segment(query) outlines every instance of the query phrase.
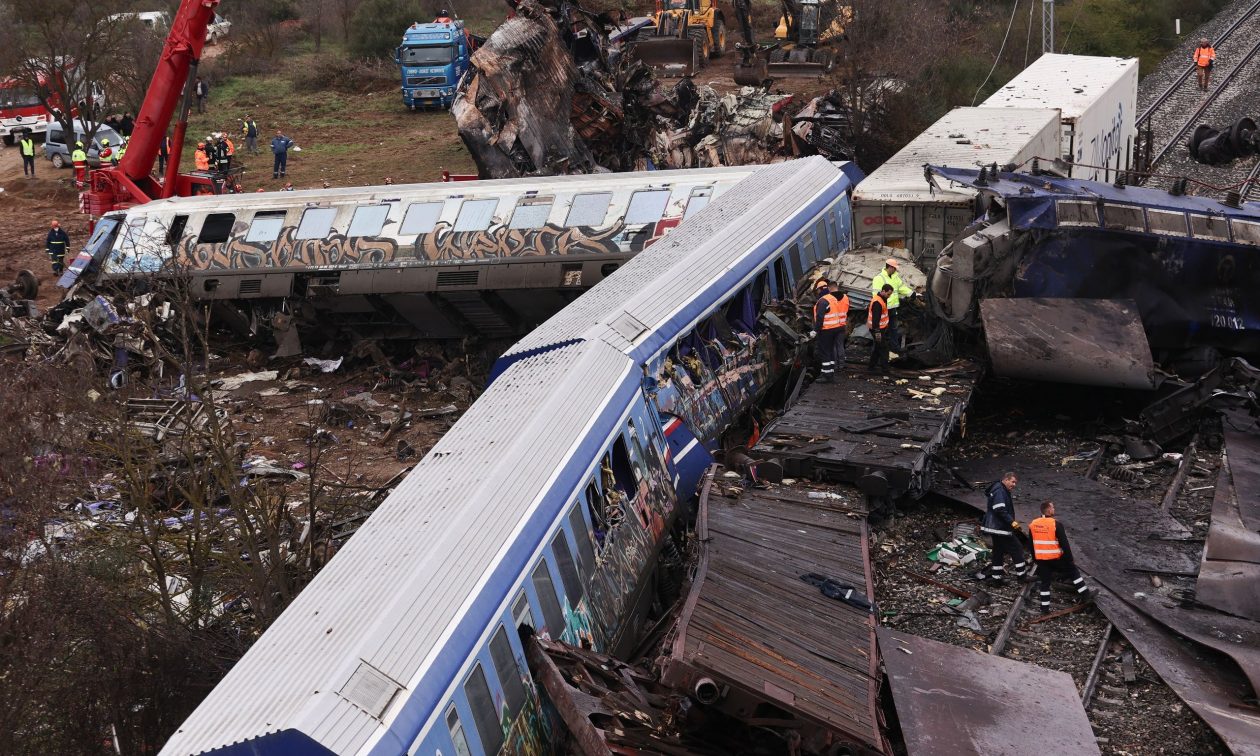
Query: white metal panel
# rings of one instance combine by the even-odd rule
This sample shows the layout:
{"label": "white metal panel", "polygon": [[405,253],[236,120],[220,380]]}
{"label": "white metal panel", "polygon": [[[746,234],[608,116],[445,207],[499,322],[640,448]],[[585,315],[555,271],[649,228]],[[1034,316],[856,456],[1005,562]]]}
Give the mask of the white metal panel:
{"label": "white metal panel", "polygon": [[[633,383],[630,360],[603,344],[577,344],[520,362],[502,375],[423,459],[338,554],[246,654],[165,745],[163,754],[192,754],[289,728],[305,732],[337,753],[356,753],[385,726],[341,695],[366,661],[375,672],[404,686],[390,712],[440,653],[442,640],[452,630],[514,536],[588,434],[592,421],[606,410],[619,414],[625,408],[609,401]],[[383,705],[384,689],[370,704]],[[504,604],[514,595],[505,589]]]}

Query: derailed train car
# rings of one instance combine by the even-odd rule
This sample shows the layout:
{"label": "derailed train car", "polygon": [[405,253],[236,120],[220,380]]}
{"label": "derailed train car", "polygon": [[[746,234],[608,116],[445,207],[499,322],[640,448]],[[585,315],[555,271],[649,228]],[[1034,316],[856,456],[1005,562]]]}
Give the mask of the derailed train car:
{"label": "derailed train car", "polygon": [[164,199],[105,216],[60,283],[66,287],[143,286],[164,278],[185,280],[190,298],[213,304],[218,317],[250,335],[282,325],[326,325],[329,319],[362,335],[455,338],[477,332],[494,338],[525,334],[756,169],[745,167],[371,187]]}
{"label": "derailed train car", "polygon": [[521,636],[533,632],[611,652],[629,648],[650,623],[654,576],[680,506],[693,496],[698,465],[735,416],[784,376],[804,345],[765,315],[776,303],[792,298],[798,276],[824,257],[842,253],[850,244],[849,178],[821,157],[762,167],[584,296],[504,357],[490,386],[173,735],[162,754],[483,754],[555,752],[557,732],[530,677]]}

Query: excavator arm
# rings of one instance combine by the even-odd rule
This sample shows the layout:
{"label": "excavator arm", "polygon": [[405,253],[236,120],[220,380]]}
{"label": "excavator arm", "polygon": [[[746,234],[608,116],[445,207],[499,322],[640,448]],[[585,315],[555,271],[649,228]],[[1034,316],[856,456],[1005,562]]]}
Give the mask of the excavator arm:
{"label": "excavator arm", "polygon": [[[187,123],[190,83],[202,54],[208,28],[215,16],[219,0],[182,0],[174,19],[123,157],[117,166],[103,167],[92,172],[82,205],[93,217],[159,198],[192,193],[197,185],[207,181],[178,174],[179,156]],[[178,124],[173,139],[167,175],[161,180],[153,176],[152,171],[160,148],[178,106],[179,110]]]}
{"label": "excavator arm", "polygon": [[742,40],[735,45],[740,57],[734,68],[734,79],[737,84],[752,86],[761,86],[769,81],[766,57],[759,55],[752,26],[751,15],[751,0],[734,0],[733,6]]}

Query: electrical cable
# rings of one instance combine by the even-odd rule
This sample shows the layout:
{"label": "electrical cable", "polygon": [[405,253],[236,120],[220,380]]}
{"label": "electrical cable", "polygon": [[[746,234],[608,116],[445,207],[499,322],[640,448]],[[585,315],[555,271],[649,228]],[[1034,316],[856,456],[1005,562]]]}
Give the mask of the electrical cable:
{"label": "electrical cable", "polygon": [[1008,40],[1019,5],[1019,0],[1016,0],[1013,6],[1011,17],[999,50],[993,65],[985,79],[978,88],[970,105],[974,106],[976,100],[996,69],[1004,52],[1005,46]]}

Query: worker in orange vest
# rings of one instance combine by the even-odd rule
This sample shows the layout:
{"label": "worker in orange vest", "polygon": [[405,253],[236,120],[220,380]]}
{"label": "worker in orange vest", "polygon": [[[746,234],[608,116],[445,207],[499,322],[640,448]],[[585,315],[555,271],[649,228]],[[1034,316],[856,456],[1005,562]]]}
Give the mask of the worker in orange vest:
{"label": "worker in orange vest", "polygon": [[206,171],[210,170],[210,160],[205,141],[200,141],[197,145],[194,155],[195,167],[197,171]]}
{"label": "worker in orange vest", "polygon": [[1207,37],[1205,37],[1200,39],[1199,45],[1194,52],[1192,58],[1196,68],[1199,88],[1203,91],[1208,91],[1211,70],[1214,66],[1216,54]]}
{"label": "worker in orange vest", "polygon": [[868,369],[872,372],[879,370],[885,375],[889,374],[889,329],[890,323],[888,299],[893,294],[893,288],[891,284],[886,283],[872,299],[868,309],[868,318],[867,325],[873,340],[872,350],[868,364]]}
{"label": "worker in orange vest", "polygon": [[832,293],[829,282],[824,278],[819,278],[814,287],[818,297],[814,307],[814,321],[811,336],[816,339],[815,343],[821,364],[821,369],[818,382],[829,383],[834,381],[837,365],[843,365],[845,360],[845,343],[849,305],[847,294],[842,294],[839,299]]}
{"label": "worker in orange vest", "polygon": [[1046,501],[1040,507],[1042,516],[1029,523],[1028,530],[1032,541],[1040,601],[1040,611],[1043,615],[1049,612],[1052,580],[1057,577],[1070,580],[1082,600],[1091,602],[1097,591],[1088,588],[1075,565],[1064,527],[1054,519],[1055,507],[1054,502]]}

